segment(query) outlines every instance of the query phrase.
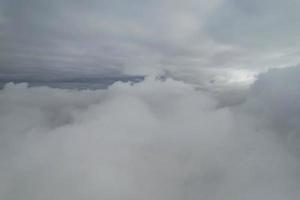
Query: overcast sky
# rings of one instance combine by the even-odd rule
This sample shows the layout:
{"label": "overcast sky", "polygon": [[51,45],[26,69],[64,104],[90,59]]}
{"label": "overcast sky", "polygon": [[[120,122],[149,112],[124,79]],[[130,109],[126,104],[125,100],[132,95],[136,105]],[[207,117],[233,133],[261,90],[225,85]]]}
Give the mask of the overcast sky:
{"label": "overcast sky", "polygon": [[300,25],[300,0],[0,0],[0,200],[149,200],[220,200],[298,200],[300,196]]}
{"label": "overcast sky", "polygon": [[0,77],[46,79],[72,77],[118,75],[122,74],[137,75],[160,74],[167,71],[177,76],[187,76],[192,79],[219,77],[224,78],[248,78],[254,74],[271,67],[284,67],[298,64],[300,57],[299,39],[300,15],[298,11],[300,1],[296,0],[153,0],[140,1],[136,0],[33,0],[22,1],[17,0],[0,0]]}

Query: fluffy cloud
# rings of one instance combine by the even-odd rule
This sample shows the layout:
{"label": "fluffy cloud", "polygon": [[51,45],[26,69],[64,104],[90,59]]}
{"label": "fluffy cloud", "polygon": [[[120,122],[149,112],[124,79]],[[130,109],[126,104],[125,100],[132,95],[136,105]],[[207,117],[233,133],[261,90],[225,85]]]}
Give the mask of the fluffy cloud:
{"label": "fluffy cloud", "polygon": [[[259,118],[265,126],[274,131],[278,132],[281,137],[288,143],[299,143],[299,132],[300,128],[299,123],[300,117],[299,113],[300,109],[298,102],[300,98],[299,89],[300,81],[299,77],[300,71],[299,66],[282,69],[274,69],[270,70],[266,73],[260,75],[248,94],[247,100],[242,107],[246,112]],[[298,145],[290,145],[295,151],[298,147],[297,153],[299,153]]]}
{"label": "fluffy cloud", "polygon": [[[298,128],[294,122],[299,119],[297,102],[299,98],[296,91],[299,87],[299,70],[294,68],[271,71],[258,77],[258,81],[247,91],[243,101],[238,104],[224,104],[224,99],[195,89],[192,85],[171,79],[163,80],[149,77],[142,82],[133,84],[118,82],[104,90],[79,90],[57,89],[45,87],[29,87],[25,84],[8,84],[0,92],[0,125],[1,129],[0,140],[0,199],[46,200],[87,199],[173,199],[223,199],[228,200],[249,199],[297,199],[299,195],[299,156],[295,154],[298,143],[294,140],[290,144],[282,135],[286,134],[295,139]],[[287,127],[285,132],[278,128],[278,122],[282,122]]]}

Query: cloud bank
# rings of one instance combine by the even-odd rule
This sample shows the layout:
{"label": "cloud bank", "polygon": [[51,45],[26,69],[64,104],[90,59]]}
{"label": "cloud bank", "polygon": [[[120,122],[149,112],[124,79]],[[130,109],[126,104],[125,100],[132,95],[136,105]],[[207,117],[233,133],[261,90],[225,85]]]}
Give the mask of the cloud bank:
{"label": "cloud bank", "polygon": [[108,199],[113,200],[122,199],[167,200],[182,199],[267,200],[298,199],[300,182],[299,141],[299,99],[299,68],[272,70],[259,76],[257,81],[245,91],[239,103],[225,95],[216,96],[208,92],[197,90],[193,86],[183,82],[170,79],[165,80],[149,77],[138,83],[129,83],[118,82],[104,90],[82,90],[56,89],[45,87],[30,87],[26,84],[7,84],[0,93],[0,199],[47,200]]}

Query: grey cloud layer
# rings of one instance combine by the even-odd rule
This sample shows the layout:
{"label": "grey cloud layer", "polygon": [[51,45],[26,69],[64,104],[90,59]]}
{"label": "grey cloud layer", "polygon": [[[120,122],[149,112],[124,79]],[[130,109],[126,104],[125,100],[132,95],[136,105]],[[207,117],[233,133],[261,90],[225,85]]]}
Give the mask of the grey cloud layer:
{"label": "grey cloud layer", "polygon": [[[194,0],[182,1],[178,0],[174,1],[137,1],[133,0],[121,1],[91,0],[83,1],[33,0],[22,2],[15,0],[0,0],[0,75],[7,77],[39,77],[43,78],[88,76],[102,74],[155,74],[167,70],[179,74],[191,73],[205,79],[207,71],[223,68],[236,69],[259,70],[263,68],[292,65],[298,63],[299,51],[296,46],[280,48],[272,48],[281,44],[279,40],[286,34],[290,44],[296,40],[299,31],[296,27],[299,16],[295,9],[298,5],[296,1],[238,1],[228,0],[198,1]],[[272,41],[265,44],[267,39]],[[250,49],[249,43],[253,44]]]}
{"label": "grey cloud layer", "polygon": [[259,77],[257,82],[246,92],[245,99],[238,104],[217,108],[224,98],[213,98],[210,94],[195,90],[191,85],[169,79],[162,81],[151,77],[142,82],[134,84],[118,82],[106,90],[82,90],[53,89],[46,87],[38,87],[28,88],[26,84],[8,84],[0,93],[0,199],[46,200],[107,199],[146,199],[165,200],[184,199],[265,200],[298,199],[300,182],[299,171],[299,107],[297,103],[300,97],[295,91],[299,91],[299,67],[271,71]]}
{"label": "grey cloud layer", "polygon": [[300,5],[300,1],[294,0],[285,1],[279,0],[251,0],[253,1],[245,0],[225,0],[222,5],[216,11],[214,17],[210,18],[211,22],[208,24],[212,34],[221,40],[228,42],[239,43],[257,46],[261,48],[270,48],[286,46],[294,46],[298,45],[299,37],[299,22],[300,16],[298,13],[298,9]]}

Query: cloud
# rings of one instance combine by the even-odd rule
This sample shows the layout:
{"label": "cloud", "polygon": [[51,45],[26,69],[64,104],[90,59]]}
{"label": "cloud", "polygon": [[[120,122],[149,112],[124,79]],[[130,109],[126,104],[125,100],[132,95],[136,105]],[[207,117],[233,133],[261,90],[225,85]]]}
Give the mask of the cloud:
{"label": "cloud", "polygon": [[233,43],[239,43],[239,44],[263,48],[267,48],[267,49],[276,47],[297,46],[299,27],[299,20],[300,16],[298,12],[299,2],[293,0],[286,2],[278,0],[264,0],[260,1],[256,0],[252,1],[244,0],[225,0],[219,8],[215,10],[214,16],[210,18],[211,22],[208,24],[210,33],[218,39]]}
{"label": "cloud", "polygon": [[298,86],[300,82],[299,77],[300,70],[298,66],[288,68],[284,69],[274,69],[270,70],[266,73],[259,75],[258,79],[252,87],[248,95],[247,101],[243,104],[243,109],[246,109],[248,113],[251,113],[256,116],[260,116],[261,119],[266,121],[264,123],[276,131],[280,132],[280,134],[288,140],[294,141],[298,140],[299,135],[298,133],[300,129],[299,123],[299,114],[300,108],[297,103],[300,97],[297,91],[299,90]]}
{"label": "cloud", "polygon": [[[135,74],[145,74],[161,72],[162,65],[175,65],[172,61],[176,55],[185,55],[192,51],[189,47],[199,35],[202,20],[218,1],[197,1],[191,0],[183,2],[179,1],[161,1],[141,2],[133,0],[121,1],[99,1],[89,0],[84,2],[78,1],[41,1],[31,0],[24,4],[17,1],[0,0],[0,4],[3,9],[3,23],[0,27],[2,34],[0,35],[2,42],[0,48],[0,73],[5,75],[26,76],[30,75],[36,77],[51,78],[59,76],[88,76],[98,74],[126,73]],[[163,64],[172,62],[174,64]]]}
{"label": "cloud", "polygon": [[[299,199],[299,110],[299,67],[266,70],[271,67],[284,67],[299,63],[299,50],[297,46],[299,13],[297,1],[284,2],[280,1],[215,0],[211,1],[187,0],[144,1],[128,0],[119,1],[95,0],[80,1],[30,0],[25,3],[15,0],[0,0],[0,80],[39,80],[44,81],[61,80],[84,80],[85,84],[96,77],[123,77],[127,75],[150,75],[146,79],[136,83],[116,82],[107,89],[95,90],[58,89],[43,86],[33,87],[26,83],[18,84],[8,83],[0,92],[0,199],[48,200],[105,199],[153,199],[157,200],[182,199],[222,199],[226,200],[253,199]],[[266,73],[256,76],[261,70]]]}
{"label": "cloud", "polygon": [[[296,93],[299,83],[299,68],[273,70],[261,75],[252,87],[246,91],[245,99],[238,104],[219,106],[223,99],[215,97],[208,92],[195,89],[193,85],[170,79],[163,80],[148,76],[144,81],[135,84],[118,82],[104,90],[80,90],[56,89],[45,87],[29,87],[25,84],[8,84],[0,92],[0,125],[1,129],[0,140],[0,199],[48,200],[57,199],[173,199],[265,199],[297,199],[299,195],[299,157],[294,152],[299,143],[290,143],[281,135],[295,133],[289,137],[295,137],[298,129],[292,122],[298,120],[297,103],[300,97]],[[287,132],[283,132],[277,126],[279,121],[288,125]]]}
{"label": "cloud", "polygon": [[212,13],[210,18],[206,22],[206,26],[204,29],[210,37],[214,39],[218,43],[229,44],[237,48],[240,47],[239,56],[233,58],[232,66],[239,68],[246,68],[261,71],[269,68],[290,66],[299,64],[299,50],[298,46],[299,36],[299,22],[300,16],[298,11],[299,1],[292,0],[287,2],[279,0],[250,0],[224,0]]}
{"label": "cloud", "polygon": [[165,71],[169,71],[179,76],[191,75],[197,77],[199,83],[210,81],[206,76],[217,76],[224,71],[235,73],[243,70],[257,73],[272,67],[278,67],[294,65],[300,62],[297,42],[298,28],[297,23],[299,17],[295,9],[299,6],[295,0],[285,3],[278,1],[252,1],[216,0],[160,1],[142,2],[134,0],[112,1],[103,0],[99,1],[91,0],[83,1],[31,0],[24,3],[14,0],[1,0],[0,28],[1,32],[0,57],[0,77],[8,77],[12,80],[19,79],[46,79],[84,77],[100,75],[147,75],[160,74]]}

